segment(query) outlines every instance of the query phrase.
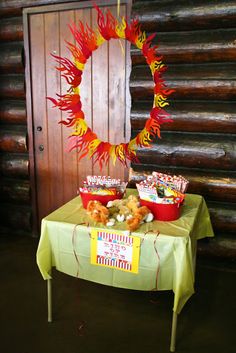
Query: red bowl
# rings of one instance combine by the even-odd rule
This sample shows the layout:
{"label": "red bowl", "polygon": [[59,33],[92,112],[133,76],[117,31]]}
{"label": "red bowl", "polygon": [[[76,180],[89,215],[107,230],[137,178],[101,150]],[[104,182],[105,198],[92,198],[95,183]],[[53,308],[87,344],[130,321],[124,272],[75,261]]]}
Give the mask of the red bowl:
{"label": "red bowl", "polygon": [[181,209],[180,205],[179,203],[171,204],[159,204],[140,199],[140,204],[143,206],[147,206],[153,214],[155,220],[166,221],[172,221],[176,220],[180,217]]}
{"label": "red bowl", "polygon": [[114,195],[103,195],[86,193],[80,192],[81,200],[82,198],[82,203],[84,208],[87,208],[88,202],[92,200],[100,201],[105,207],[109,201],[112,201],[116,199],[122,199],[124,194],[122,193]]}

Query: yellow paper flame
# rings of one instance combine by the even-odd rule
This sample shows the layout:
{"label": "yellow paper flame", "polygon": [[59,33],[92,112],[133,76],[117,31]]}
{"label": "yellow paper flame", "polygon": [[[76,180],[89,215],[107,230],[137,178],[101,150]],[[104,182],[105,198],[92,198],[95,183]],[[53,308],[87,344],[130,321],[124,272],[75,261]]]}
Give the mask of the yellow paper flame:
{"label": "yellow paper flame", "polygon": [[124,17],[122,17],[122,21],[116,26],[116,32],[119,37],[120,38],[126,39],[125,38],[125,32],[126,26],[126,22]]}
{"label": "yellow paper flame", "polygon": [[156,71],[158,71],[165,66],[162,62],[163,61],[154,61],[150,64],[150,68],[153,75],[155,72]]}
{"label": "yellow paper flame", "polygon": [[155,106],[163,108],[164,107],[170,105],[168,104],[170,103],[166,102],[167,98],[162,96],[163,95],[159,94],[157,96],[156,94],[154,98]]}
{"label": "yellow paper flame", "polygon": [[146,40],[146,34],[145,32],[141,32],[136,41],[136,46],[141,50],[143,46],[143,44]]}
{"label": "yellow paper flame", "polygon": [[113,165],[115,166],[116,160],[117,159],[116,152],[116,145],[112,145],[110,149],[110,156],[112,160]]}
{"label": "yellow paper flame", "polygon": [[99,145],[102,141],[98,139],[96,139],[92,140],[89,144],[88,148],[89,150],[89,156],[91,157],[94,153]]}
{"label": "yellow paper flame", "polygon": [[82,136],[86,133],[88,128],[87,124],[84,119],[81,119],[81,118],[77,120],[75,124],[75,129],[72,135],[77,136]]}
{"label": "yellow paper flame", "polygon": [[78,69],[82,71],[84,70],[84,68],[85,64],[83,63],[81,63],[77,60],[75,60],[75,65],[77,68]]}

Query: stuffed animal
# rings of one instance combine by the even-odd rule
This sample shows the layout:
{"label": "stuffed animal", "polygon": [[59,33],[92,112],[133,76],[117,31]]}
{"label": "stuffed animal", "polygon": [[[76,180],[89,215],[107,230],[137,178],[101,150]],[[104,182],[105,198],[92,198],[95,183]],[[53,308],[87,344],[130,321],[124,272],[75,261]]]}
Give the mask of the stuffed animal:
{"label": "stuffed animal", "polygon": [[132,217],[132,214],[136,211],[140,204],[137,197],[132,195],[131,195],[126,199],[118,199],[111,201],[108,202],[107,207],[109,209],[110,215],[111,215],[118,220],[116,221],[122,222],[127,219]]}
{"label": "stuffed animal", "polygon": [[126,205],[131,211],[133,213],[140,207],[140,203],[137,197],[133,195],[130,195],[127,200],[127,204]]}
{"label": "stuffed animal", "polygon": [[141,206],[135,210],[131,218],[128,218],[126,221],[128,228],[131,232],[139,228],[140,224],[144,222],[150,222],[154,219],[153,215],[148,208],[149,207],[143,206]]}
{"label": "stuffed animal", "polygon": [[87,211],[89,215],[94,221],[103,223],[105,225],[107,224],[109,217],[109,211],[105,206],[104,207],[100,201],[92,200],[90,202],[89,200],[87,207]]}
{"label": "stuffed animal", "polygon": [[126,206],[127,200],[123,199],[116,199],[112,201],[110,201],[107,203],[107,207],[109,210],[109,214],[118,221],[121,222],[123,222],[131,213],[130,209]]}

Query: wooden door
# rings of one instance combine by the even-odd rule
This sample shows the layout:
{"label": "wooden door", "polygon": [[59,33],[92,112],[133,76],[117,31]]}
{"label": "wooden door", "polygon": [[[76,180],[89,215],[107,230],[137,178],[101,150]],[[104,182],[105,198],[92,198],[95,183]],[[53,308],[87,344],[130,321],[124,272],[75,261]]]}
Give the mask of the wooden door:
{"label": "wooden door", "polygon": [[[33,215],[36,230],[42,218],[75,196],[79,187],[86,176],[91,174],[108,175],[126,180],[128,176],[127,169],[120,165],[114,167],[111,163],[101,171],[88,157],[78,161],[78,155],[76,151],[70,152],[66,151],[67,140],[71,130],[58,123],[62,118],[66,118],[65,114],[60,112],[57,108],[52,108],[52,104],[46,97],[56,97],[56,93],[65,94],[68,86],[55,68],[56,62],[51,53],[71,59],[65,40],[73,43],[73,38],[67,24],[76,23],[80,20],[92,27],[96,26],[97,11],[93,9],[90,1],[59,5],[32,8],[24,10],[24,36],[26,60],[26,85],[30,163],[32,189]],[[121,40],[112,40],[105,43],[95,51],[86,64],[80,88],[83,109],[87,122],[102,140],[117,143],[129,141],[130,131],[130,101],[128,88],[130,67],[129,50],[129,42]],[[104,9],[108,7],[115,16],[117,11],[116,1],[103,2],[96,2]],[[129,16],[130,8],[128,1],[121,1],[120,14]]]}

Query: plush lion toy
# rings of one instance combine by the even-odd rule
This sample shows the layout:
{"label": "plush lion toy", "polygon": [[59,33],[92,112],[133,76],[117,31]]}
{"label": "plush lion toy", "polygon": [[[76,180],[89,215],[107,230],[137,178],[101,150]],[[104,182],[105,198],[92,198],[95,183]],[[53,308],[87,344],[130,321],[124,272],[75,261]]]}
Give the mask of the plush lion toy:
{"label": "plush lion toy", "polygon": [[108,222],[109,218],[109,211],[105,206],[104,207],[100,201],[96,201],[90,200],[87,206],[87,211],[89,215],[94,221],[103,223],[105,226]]}

